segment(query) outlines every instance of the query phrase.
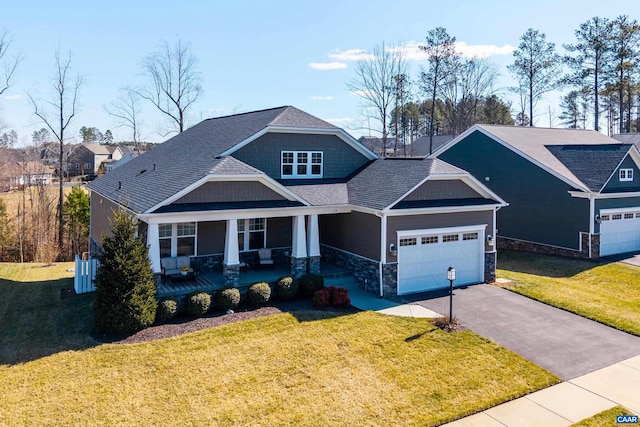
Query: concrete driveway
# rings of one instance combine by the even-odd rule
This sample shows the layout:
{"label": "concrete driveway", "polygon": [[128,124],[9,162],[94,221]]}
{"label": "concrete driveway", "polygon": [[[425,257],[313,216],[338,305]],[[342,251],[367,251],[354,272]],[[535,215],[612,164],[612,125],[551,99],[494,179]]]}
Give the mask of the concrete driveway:
{"label": "concrete driveway", "polygon": [[[640,337],[634,336],[500,288],[489,285],[477,285],[464,288],[455,289],[453,300],[453,314],[475,332],[517,353],[559,376],[565,381],[586,374],[640,354]],[[417,303],[431,310],[445,314],[449,312],[449,296],[417,301]]]}

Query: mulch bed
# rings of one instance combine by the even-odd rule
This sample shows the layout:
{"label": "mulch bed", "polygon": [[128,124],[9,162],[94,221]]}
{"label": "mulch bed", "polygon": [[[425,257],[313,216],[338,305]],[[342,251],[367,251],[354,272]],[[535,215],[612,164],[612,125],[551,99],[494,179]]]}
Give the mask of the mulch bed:
{"label": "mulch bed", "polygon": [[360,311],[352,306],[346,309],[318,309],[313,306],[311,300],[296,300],[289,302],[277,302],[261,307],[240,307],[232,314],[227,314],[223,312],[213,312],[202,318],[194,318],[183,315],[163,324],[155,325],[129,336],[123,337],[93,336],[97,340],[105,343],[128,344],[144,342],[172,337],[209,328],[227,324],[285,312],[300,313],[319,310],[325,313],[328,317],[354,313]]}

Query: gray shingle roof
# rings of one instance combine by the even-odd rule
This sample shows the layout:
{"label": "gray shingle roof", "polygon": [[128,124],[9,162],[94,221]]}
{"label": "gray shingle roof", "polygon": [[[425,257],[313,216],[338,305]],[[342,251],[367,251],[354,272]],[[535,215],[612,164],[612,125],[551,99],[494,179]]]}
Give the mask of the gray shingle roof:
{"label": "gray shingle roof", "polygon": [[308,128],[338,129],[334,126],[294,107],[285,106],[276,108],[210,119],[204,121],[133,159],[126,164],[97,179],[90,184],[89,188],[114,201],[125,204],[136,213],[144,212],[209,174],[248,174],[263,175],[263,173],[231,157],[217,158],[220,154],[269,126]]}
{"label": "gray shingle roof", "polygon": [[[422,136],[406,147],[407,155],[418,157],[427,156],[429,155],[429,150],[430,140],[429,136]],[[448,142],[454,139],[454,135],[433,135],[433,152]]]}
{"label": "gray shingle roof", "polygon": [[[483,129],[516,149],[530,158],[535,160],[547,167],[570,182],[574,183],[577,188],[588,189],[588,185],[584,182],[564,163],[553,154],[547,147],[551,145],[568,146],[593,145],[620,145],[620,142],[606,136],[599,132],[591,130],[562,129],[489,125],[477,125],[477,127]],[[596,170],[598,166],[597,163],[592,171],[596,175],[601,175]]]}
{"label": "gray shingle roof", "polygon": [[389,206],[430,175],[467,174],[464,170],[437,159],[431,159],[388,158],[374,161],[358,174],[348,181],[347,186],[350,204],[376,209],[383,209]]}
{"label": "gray shingle roof", "polygon": [[320,184],[297,185],[287,186],[288,189],[307,201],[312,205],[316,206],[329,205],[339,205],[348,204],[349,202],[347,187],[347,183],[326,183]]}
{"label": "gray shingle roof", "polygon": [[559,145],[545,146],[549,151],[561,162],[583,183],[592,191],[600,191],[604,186],[617,167],[627,154],[631,148],[633,144],[606,144],[604,145]]}
{"label": "gray shingle roof", "polygon": [[634,144],[639,151],[640,149],[640,133],[624,133],[622,134],[617,134],[612,136],[612,139],[613,138],[620,142],[630,144]]}

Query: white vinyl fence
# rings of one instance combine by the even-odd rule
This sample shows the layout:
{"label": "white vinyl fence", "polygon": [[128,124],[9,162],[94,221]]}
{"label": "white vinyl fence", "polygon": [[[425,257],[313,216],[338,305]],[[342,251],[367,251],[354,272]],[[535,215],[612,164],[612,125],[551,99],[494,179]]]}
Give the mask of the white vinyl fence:
{"label": "white vinyl fence", "polygon": [[77,294],[78,294],[96,291],[93,282],[95,277],[97,266],[97,259],[82,260],[77,254],[75,260],[75,266],[74,289]]}

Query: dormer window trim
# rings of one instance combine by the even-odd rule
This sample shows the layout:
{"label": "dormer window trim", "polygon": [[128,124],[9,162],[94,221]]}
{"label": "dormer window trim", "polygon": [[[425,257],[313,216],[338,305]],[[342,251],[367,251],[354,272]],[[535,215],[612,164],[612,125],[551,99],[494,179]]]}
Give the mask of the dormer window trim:
{"label": "dormer window trim", "polygon": [[621,168],[619,171],[619,181],[622,182],[628,182],[633,181],[633,169],[631,168]]}
{"label": "dormer window trim", "polygon": [[281,151],[281,179],[298,178],[302,178],[306,179],[313,178],[323,178],[323,151]]}

